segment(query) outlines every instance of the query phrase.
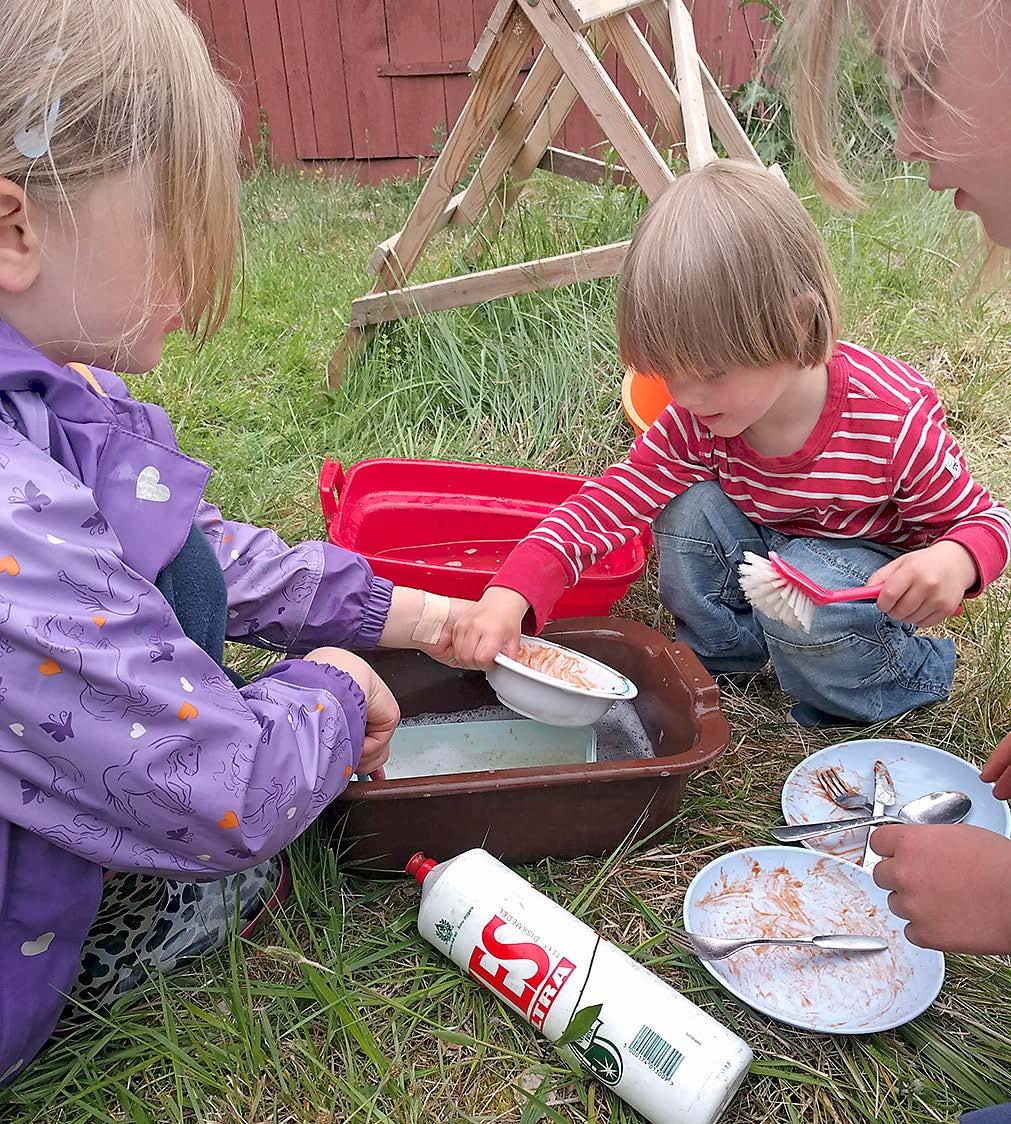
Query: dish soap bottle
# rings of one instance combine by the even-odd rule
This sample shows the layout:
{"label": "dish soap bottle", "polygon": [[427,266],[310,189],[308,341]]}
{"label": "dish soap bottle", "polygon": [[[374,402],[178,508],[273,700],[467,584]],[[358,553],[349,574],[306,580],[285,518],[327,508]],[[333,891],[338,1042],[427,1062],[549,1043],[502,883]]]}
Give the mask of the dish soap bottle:
{"label": "dish soap bottle", "polygon": [[418,925],[422,936],[553,1042],[564,1036],[577,1012],[600,1008],[582,1017],[590,1022],[579,1038],[563,1046],[583,1069],[602,1082],[652,1124],[714,1124],[746,1077],[753,1054],[741,1039],[482,849],[473,849],[441,865],[419,853],[407,864],[407,872],[423,886]]}

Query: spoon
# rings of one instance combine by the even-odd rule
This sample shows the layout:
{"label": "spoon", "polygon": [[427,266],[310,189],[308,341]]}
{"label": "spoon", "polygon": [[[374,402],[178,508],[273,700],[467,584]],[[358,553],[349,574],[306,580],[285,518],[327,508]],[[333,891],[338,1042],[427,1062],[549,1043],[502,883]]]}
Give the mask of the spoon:
{"label": "spoon", "polygon": [[971,799],[963,793],[951,791],[942,791],[915,798],[890,815],[872,816],[772,828],[772,835],[777,841],[785,843],[799,842],[822,835],[890,824],[914,823],[955,824],[963,820],[971,809]]}

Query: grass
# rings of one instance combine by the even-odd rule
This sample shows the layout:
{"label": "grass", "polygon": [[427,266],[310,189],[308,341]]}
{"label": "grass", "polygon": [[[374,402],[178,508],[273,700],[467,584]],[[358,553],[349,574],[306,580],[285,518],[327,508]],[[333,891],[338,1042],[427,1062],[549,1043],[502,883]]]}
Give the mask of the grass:
{"label": "grass", "polygon": [[[548,1045],[416,937],[413,888],[348,877],[322,839],[311,833],[291,850],[296,889],[281,921],[183,975],[164,980],[57,1039],[0,1102],[1,1119],[27,1122],[154,1121],[403,1124],[416,1121],[620,1124],[636,1117],[599,1086],[574,1080]],[[234,517],[270,524],[291,540],[323,533],[314,489],[321,459],[432,455],[592,471],[621,455],[630,438],[618,406],[611,281],[406,322],[381,332],[337,397],[321,392],[321,374],[341,334],[348,301],[367,287],[365,261],[373,245],[400,226],[418,187],[413,181],[366,190],[320,178],[261,174],[244,192],[249,268],[242,310],[199,356],[178,342],[158,372],[133,381],[134,393],[167,406],[184,450],[216,466],[208,494]],[[1004,961],[950,958],[946,988],[930,1012],[897,1032],[865,1038],[814,1037],[768,1021],[726,995],[699,966],[664,945],[661,925],[676,921],[683,892],[694,872],[716,854],[767,840],[784,778],[797,761],[832,738],[800,730],[785,721],[786,700],[770,683],[752,693],[725,693],[734,742],[717,769],[693,778],[682,813],[662,836],[609,861],[546,862],[527,872],[533,880],[749,1041],[757,1053],[753,1075],[726,1115],[728,1123],[951,1122],[961,1110],[1005,1099],[1011,1083],[1011,973]],[[840,273],[849,337],[900,354],[938,380],[951,423],[975,470],[1000,495],[1011,498],[1011,363],[1006,302],[967,303],[951,277],[973,234],[914,178],[895,177],[867,212],[854,219],[831,215],[809,200]],[[1007,673],[1008,586],[1003,583],[944,630],[957,638],[962,659],[949,703],[880,727],[882,733],[941,743],[979,763],[1004,729],[1011,706]],[[489,254],[495,263],[614,240],[630,232],[643,204],[629,193],[557,184],[543,178]],[[617,611],[670,630],[648,580],[633,590]],[[460,260],[460,234],[444,240],[422,274],[435,277]],[[243,655],[247,671],[263,659]]]}

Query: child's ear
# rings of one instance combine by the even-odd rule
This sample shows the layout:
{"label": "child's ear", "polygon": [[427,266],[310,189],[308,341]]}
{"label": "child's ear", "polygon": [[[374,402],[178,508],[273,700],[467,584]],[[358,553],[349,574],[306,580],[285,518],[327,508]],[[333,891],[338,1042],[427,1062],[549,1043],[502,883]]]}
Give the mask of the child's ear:
{"label": "child's ear", "polygon": [[0,178],[0,292],[20,293],[26,291],[37,279],[41,265],[41,256],[39,242],[29,222],[26,209],[27,199],[23,188],[8,179]]}
{"label": "child's ear", "polygon": [[799,323],[812,352],[819,355],[831,344],[831,316],[823,301],[814,290],[809,290],[794,297],[794,306]]}

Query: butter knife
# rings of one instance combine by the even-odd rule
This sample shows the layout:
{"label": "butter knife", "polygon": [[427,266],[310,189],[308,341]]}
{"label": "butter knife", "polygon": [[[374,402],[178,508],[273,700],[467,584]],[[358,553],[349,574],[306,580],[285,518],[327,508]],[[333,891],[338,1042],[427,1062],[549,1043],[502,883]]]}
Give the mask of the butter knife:
{"label": "butter knife", "polygon": [[[895,794],[893,782],[886,764],[879,759],[874,766],[874,783],[873,816],[883,815],[886,809],[895,803]],[[872,850],[870,840],[875,828],[870,828],[868,833],[861,865],[868,871],[872,871],[881,858]]]}

